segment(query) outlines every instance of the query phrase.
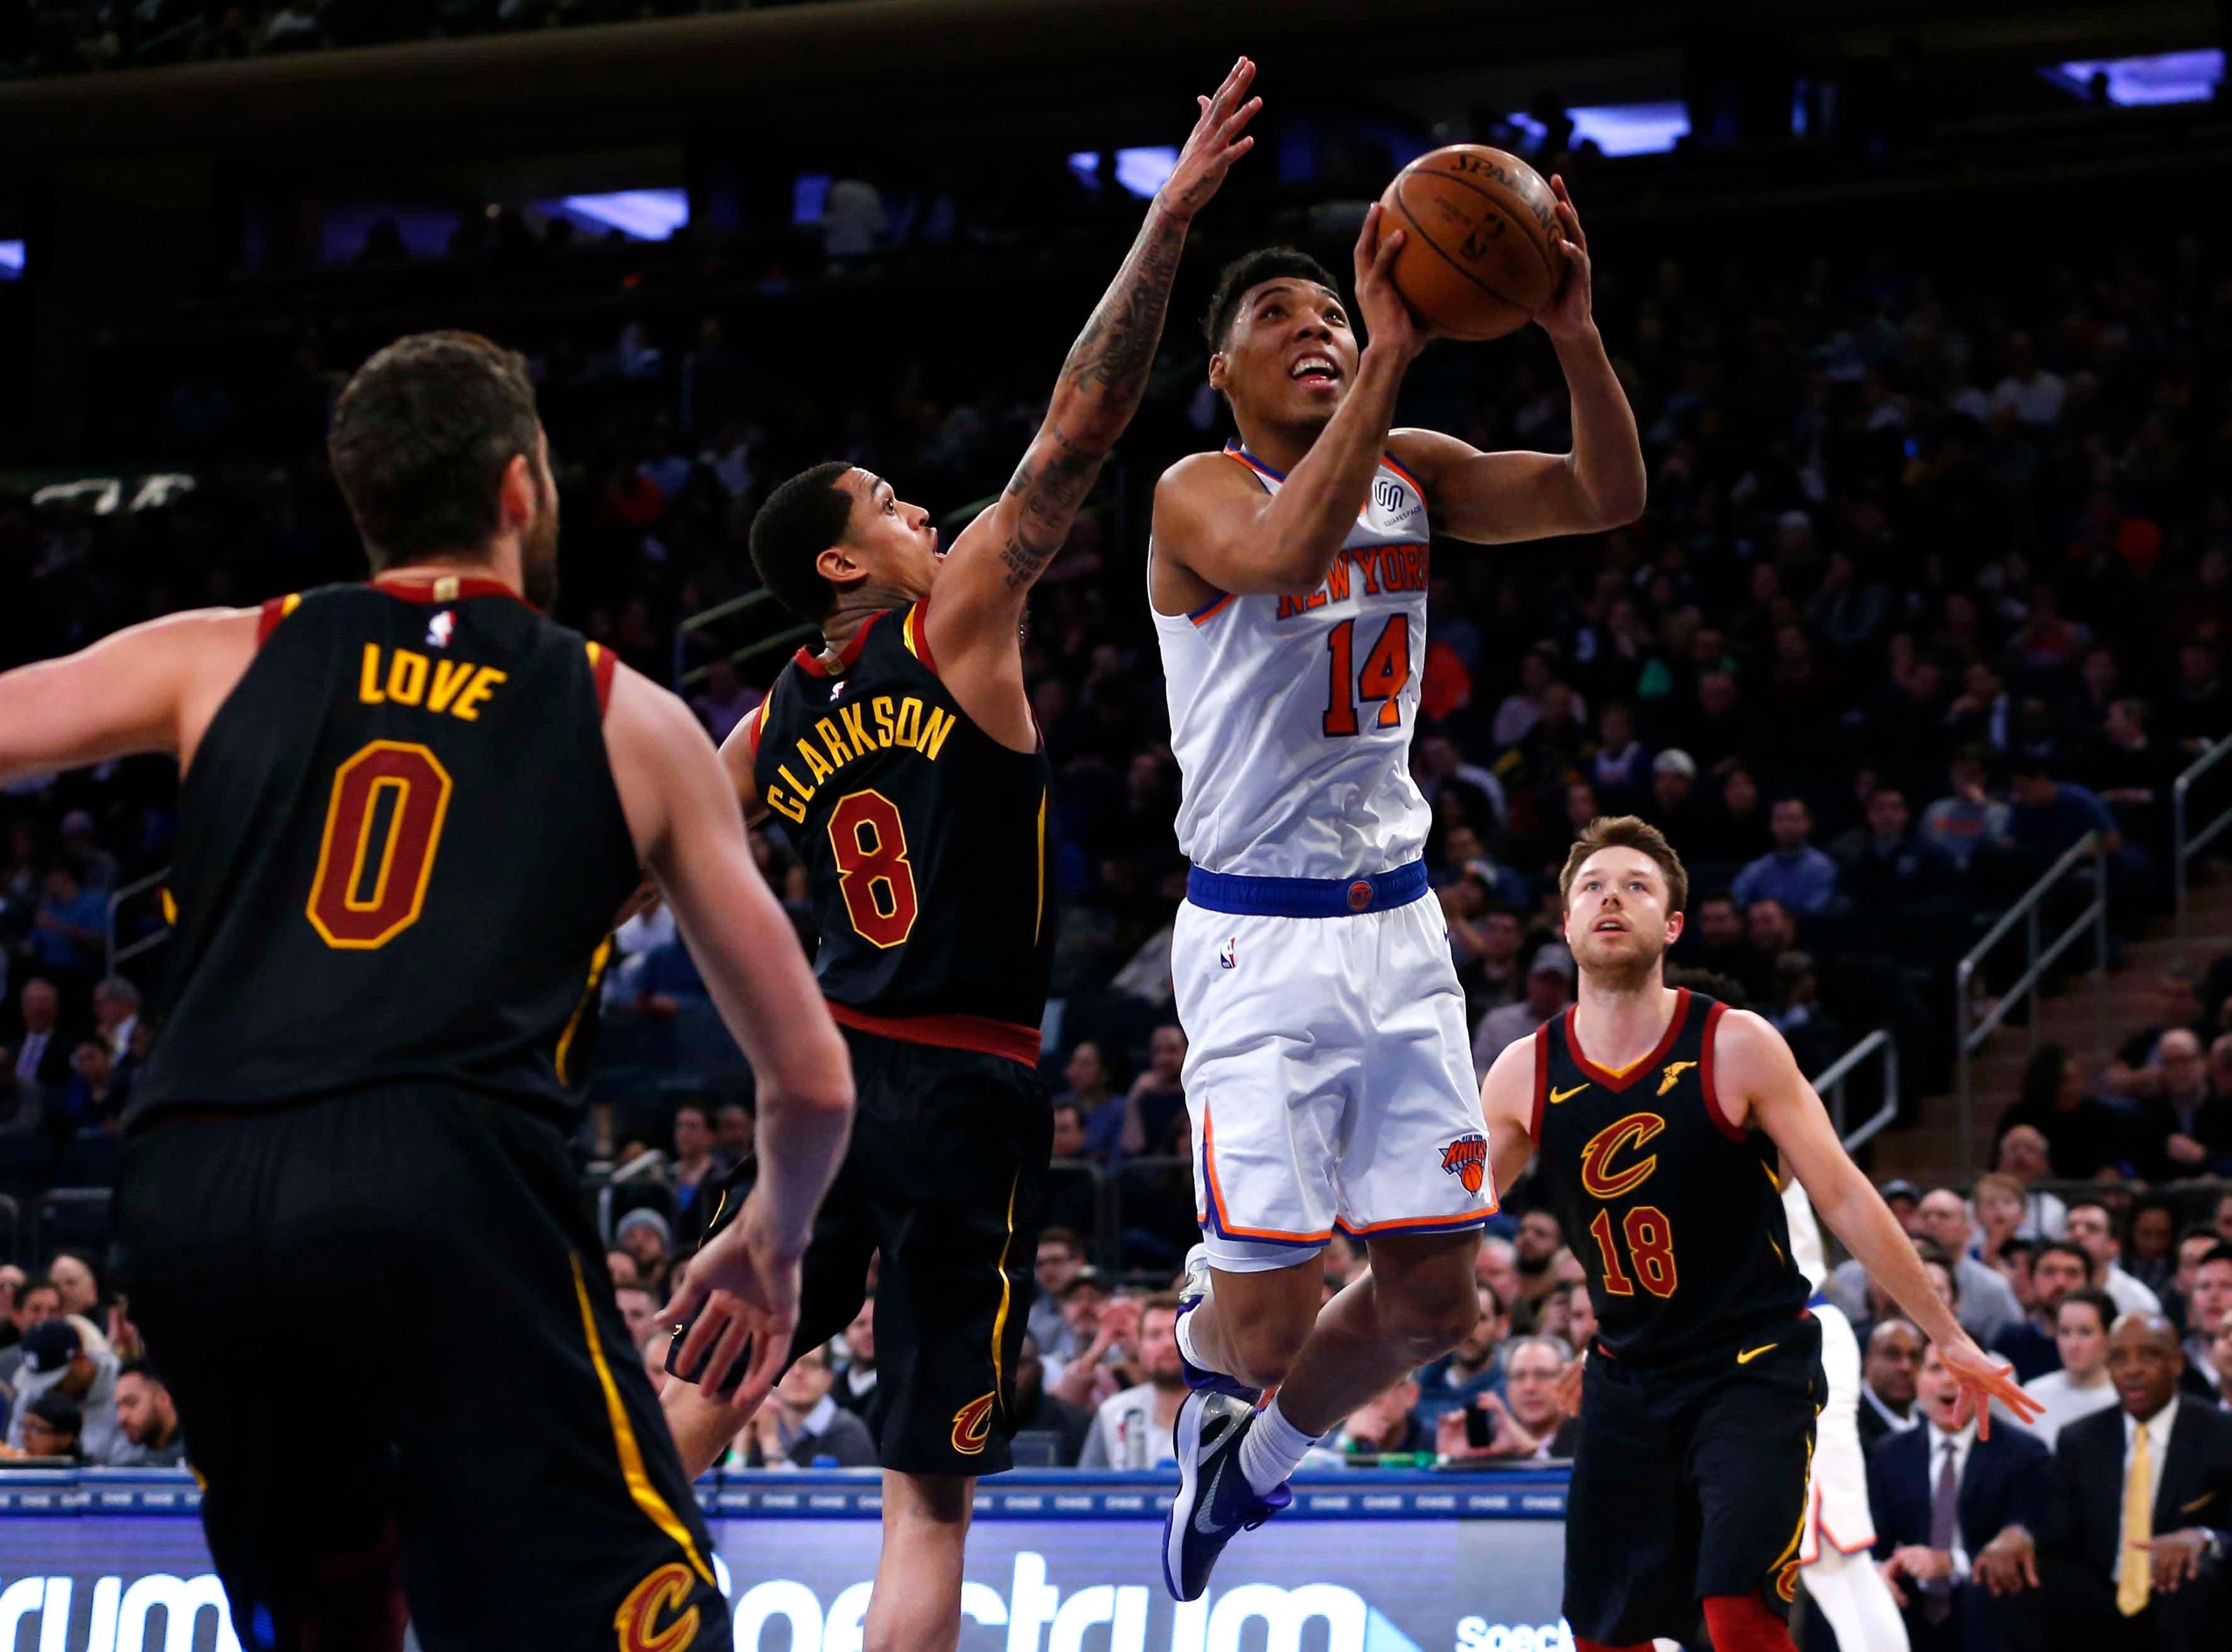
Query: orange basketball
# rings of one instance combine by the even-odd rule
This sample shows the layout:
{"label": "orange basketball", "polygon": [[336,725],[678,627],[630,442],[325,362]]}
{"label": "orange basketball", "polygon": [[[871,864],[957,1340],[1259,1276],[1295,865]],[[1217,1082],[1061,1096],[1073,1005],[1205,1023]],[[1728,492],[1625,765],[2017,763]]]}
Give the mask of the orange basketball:
{"label": "orange basketball", "polygon": [[1407,237],[1392,266],[1392,281],[1416,313],[1431,325],[1455,339],[1487,340],[1503,336],[1525,325],[1554,299],[1566,268],[1554,194],[1544,179],[1527,162],[1496,148],[1463,143],[1437,149],[1404,167],[1384,194],[1382,234],[1399,227]]}

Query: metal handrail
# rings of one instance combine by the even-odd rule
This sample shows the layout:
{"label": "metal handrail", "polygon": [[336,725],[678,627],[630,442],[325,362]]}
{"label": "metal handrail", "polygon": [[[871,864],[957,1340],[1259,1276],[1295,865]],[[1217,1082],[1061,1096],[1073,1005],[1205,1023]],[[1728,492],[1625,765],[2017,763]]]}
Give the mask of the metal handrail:
{"label": "metal handrail", "polygon": [[[1955,998],[1956,1039],[1957,1093],[1960,1105],[1959,1136],[1963,1164],[1972,1163],[1975,1137],[1972,1055],[2022,1001],[2033,996],[2049,969],[2089,926],[2095,931],[2097,988],[2105,1007],[2109,958],[2107,915],[2106,839],[2100,832],[2089,832],[2056,860],[1963,956],[1956,969]],[[1987,956],[2019,921],[2026,924],[2028,967],[1972,1029],[1967,1027],[1973,980]],[[2084,910],[2052,943],[2041,947],[2039,910],[2046,897],[2089,858],[2092,864],[2094,895]],[[2028,1019],[2028,1044],[2034,1052],[2040,1042],[2040,1018],[2034,1012]]]}
{"label": "metal handrail", "polygon": [[2178,774],[2172,785],[2172,802],[2175,962],[2182,969],[2186,962],[2190,928],[2189,865],[2232,821],[2232,805],[2229,807],[2196,836],[2189,840],[2187,826],[2188,798],[2194,782],[2232,752],[2232,735],[2229,735],[2211,747]]}
{"label": "metal handrail", "polygon": [[756,589],[715,605],[680,621],[678,629],[684,632],[690,632],[737,613],[745,612],[773,599],[773,593],[764,586]]}
{"label": "metal handrail", "polygon": [[172,870],[167,866],[114,891],[109,897],[105,916],[105,976],[114,976],[120,963],[149,949],[168,937],[169,926],[166,923],[159,931],[119,949],[118,942],[118,915],[123,903],[160,888]]}
{"label": "metal handrail", "polygon": [[[819,628],[810,624],[802,623],[784,629],[756,642],[731,651],[726,658],[731,665],[740,665],[762,654],[790,648],[809,638],[820,635]],[[681,677],[681,686],[686,689],[704,681],[710,673],[710,664],[694,668]]]}
{"label": "metal handrail", "polygon": [[[1899,1071],[1898,1043],[1890,1028],[1878,1028],[1855,1043],[1812,1081],[1814,1090],[1823,1097],[1846,1150],[1855,1150],[1894,1121],[1899,1107]],[[1847,1132],[1846,1123],[1846,1084],[1850,1074],[1863,1062],[1880,1050],[1882,1057],[1883,1098],[1879,1110]]]}

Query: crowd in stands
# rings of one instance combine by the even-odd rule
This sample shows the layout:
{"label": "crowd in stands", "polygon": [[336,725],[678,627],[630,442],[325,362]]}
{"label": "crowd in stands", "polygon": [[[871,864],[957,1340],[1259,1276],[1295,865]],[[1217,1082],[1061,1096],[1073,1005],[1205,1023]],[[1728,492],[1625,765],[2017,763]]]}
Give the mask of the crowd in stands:
{"label": "crowd in stands", "polygon": [[226,61],[278,54],[747,10],[797,0],[250,0],[224,3],[184,0],[0,0],[0,79]]}

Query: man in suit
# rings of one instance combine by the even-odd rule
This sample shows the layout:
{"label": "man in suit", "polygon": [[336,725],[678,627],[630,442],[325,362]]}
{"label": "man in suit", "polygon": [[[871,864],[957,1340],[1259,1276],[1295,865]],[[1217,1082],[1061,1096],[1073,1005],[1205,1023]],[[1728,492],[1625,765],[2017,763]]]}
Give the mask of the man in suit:
{"label": "man in suit", "polygon": [[2232,1548],[2232,1417],[2177,1391],[2185,1360],[2175,1328],[2161,1315],[2126,1314],[2112,1331],[2109,1364],[2120,1405],[2066,1426],[2056,1444],[2052,1519],[2042,1535],[2047,1607],[2056,1652],[2221,1652],[2232,1643],[2232,1588],[2227,1582],[2227,1550]]}
{"label": "man in suit", "polygon": [[2034,1595],[2024,1588],[2020,1566],[2032,1532],[2048,1512],[2049,1458],[2035,1437],[2005,1423],[1984,1436],[1970,1403],[1934,1344],[1925,1351],[1917,1387],[1924,1425],[1886,1437],[1870,1456],[1867,1480],[1878,1538],[1875,1552],[1900,1604],[1913,1652],[2027,1652],[2041,1644]]}
{"label": "man in suit", "polygon": [[75,1043],[61,1024],[61,1000],[55,987],[44,978],[34,977],[25,982],[19,998],[17,1013],[0,1032],[0,1043],[9,1050],[9,1067],[19,1080],[37,1085],[48,1096],[58,1095],[72,1078],[70,1059]]}
{"label": "man in suit", "polygon": [[1915,1409],[1917,1379],[1922,1359],[1924,1342],[1916,1327],[1903,1318],[1886,1318],[1875,1325],[1867,1336],[1863,1360],[1861,1396],[1856,1417],[1863,1458],[1872,1455],[1877,1445],[1888,1435],[1914,1428],[1921,1421]]}

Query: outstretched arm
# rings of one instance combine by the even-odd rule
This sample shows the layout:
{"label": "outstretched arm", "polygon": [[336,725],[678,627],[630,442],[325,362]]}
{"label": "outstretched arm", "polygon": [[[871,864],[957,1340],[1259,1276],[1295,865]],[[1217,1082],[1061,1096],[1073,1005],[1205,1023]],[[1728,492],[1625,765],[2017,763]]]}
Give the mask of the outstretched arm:
{"label": "outstretched arm", "polygon": [[1107,455],[1138,410],[1158,347],[1171,288],[1191,221],[1214,195],[1231,165],[1254,145],[1243,130],[1262,105],[1247,95],[1256,66],[1243,56],[1213,97],[1200,98],[1201,114],[1171,175],[1156,196],[1135,243],[1064,362],[1044,422],[1002,498],[966,528],[951,548],[927,621],[931,651],[943,666],[986,642],[1010,648],[1028,592],[1066,537]]}
{"label": "outstretched arm", "polygon": [[1636,520],[1645,503],[1647,478],[1634,417],[1593,321],[1592,272],[1586,239],[1561,177],[1553,177],[1567,273],[1556,302],[1536,319],[1551,338],[1569,388],[1573,444],[1570,453],[1482,452],[1457,438],[1423,430],[1397,431],[1392,444],[1424,485],[1440,531],[1456,539],[1481,543],[1498,543],[1605,530]]}
{"label": "outstretched arm", "polygon": [[1847,1155],[1817,1093],[1803,1076],[1782,1037],[1767,1021],[1749,1012],[1729,1011],[1720,1018],[1713,1052],[1721,1105],[1734,1124],[1755,1123],[1775,1142],[1783,1163],[1805,1187],[1819,1216],[1932,1342],[1976,1403],[1980,1432],[1989,1433],[1989,1402],[1998,1399],[2022,1422],[2036,1418],[2042,1408],[2015,1382],[2010,1365],[1983,1352],[1938,1297],[1909,1237],[1872,1185]]}

